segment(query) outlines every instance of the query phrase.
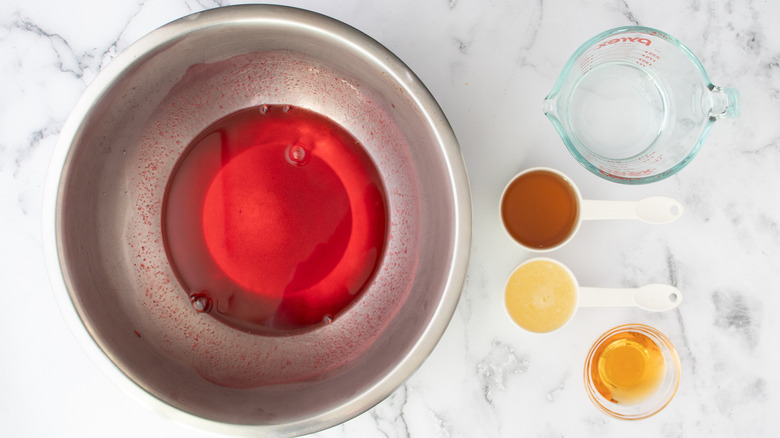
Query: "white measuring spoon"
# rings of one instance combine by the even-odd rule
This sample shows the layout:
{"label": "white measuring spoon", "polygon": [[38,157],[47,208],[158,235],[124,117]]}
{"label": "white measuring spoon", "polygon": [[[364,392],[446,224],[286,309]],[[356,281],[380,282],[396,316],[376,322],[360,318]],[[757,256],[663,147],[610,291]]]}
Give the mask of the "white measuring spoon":
{"label": "white measuring spoon", "polygon": [[[545,167],[534,167],[519,173],[505,187],[501,198],[500,213],[505,229],[515,242],[528,250],[536,252],[547,252],[561,247],[575,236],[583,220],[610,220],[635,219],[650,224],[667,224],[675,221],[681,217],[684,209],[681,203],[671,198],[663,196],[653,196],[637,201],[612,201],[583,199],[575,183],[564,174],[554,169]],[[554,202],[561,202],[562,207],[554,208],[546,208],[551,202],[548,197],[529,197],[528,193],[548,193],[552,186],[558,188],[554,190],[568,193],[564,198]],[[516,223],[513,217],[527,217],[527,212],[533,212],[541,221],[534,219],[533,223],[555,224],[550,228],[543,226],[543,230],[537,229],[538,224],[532,225],[528,218]],[[538,182],[541,175],[547,175],[544,183]],[[525,183],[533,178],[537,178],[535,183]]]}
{"label": "white measuring spoon", "polygon": [[656,312],[672,310],[682,302],[683,295],[675,286],[660,284],[652,284],[638,288],[606,288],[580,287],[573,273],[564,264],[552,259],[541,257],[531,259],[521,264],[510,274],[505,287],[505,307],[511,319],[520,327],[534,333],[545,333],[555,331],[566,325],[574,316],[580,307],[638,307],[645,310]]}

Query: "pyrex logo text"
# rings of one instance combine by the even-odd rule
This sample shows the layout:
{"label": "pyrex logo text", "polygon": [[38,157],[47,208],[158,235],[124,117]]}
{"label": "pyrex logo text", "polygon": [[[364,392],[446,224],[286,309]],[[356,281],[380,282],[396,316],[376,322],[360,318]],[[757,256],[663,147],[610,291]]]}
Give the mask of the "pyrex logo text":
{"label": "pyrex logo text", "polygon": [[616,38],[599,44],[598,48],[613,44],[620,42],[636,42],[641,44],[645,44],[646,46],[650,46],[651,42],[648,38],[632,37],[634,38],[628,37],[624,37],[622,38]]}

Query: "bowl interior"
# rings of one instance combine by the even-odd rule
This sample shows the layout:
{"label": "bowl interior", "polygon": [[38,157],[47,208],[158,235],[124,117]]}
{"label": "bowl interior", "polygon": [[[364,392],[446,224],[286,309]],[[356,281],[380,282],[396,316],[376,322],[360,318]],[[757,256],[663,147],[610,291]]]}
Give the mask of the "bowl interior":
{"label": "bowl interior", "polygon": [[[96,81],[99,91],[78,122],[61,175],[56,208],[56,233],[60,266],[71,300],[84,326],[100,348],[127,377],[159,400],[193,415],[221,422],[257,425],[291,424],[339,410],[341,422],[378,402],[417,367],[435,343],[451,315],[458,297],[463,274],[452,272],[462,231],[459,216],[458,191],[451,149],[457,146],[446,123],[430,116],[439,110],[413,92],[419,81],[377,43],[343,24],[301,10],[230,9],[182,19],[157,30],[118,57]],[[262,336],[241,332],[193,309],[168,262],[162,235],[161,216],[166,184],[178,160],[194,137],[215,121],[235,111],[265,104],[290,104],[315,111],[332,119],[360,140],[379,171],[386,191],[388,233],[381,264],[363,295],[335,322],[313,331],[289,336]]]}

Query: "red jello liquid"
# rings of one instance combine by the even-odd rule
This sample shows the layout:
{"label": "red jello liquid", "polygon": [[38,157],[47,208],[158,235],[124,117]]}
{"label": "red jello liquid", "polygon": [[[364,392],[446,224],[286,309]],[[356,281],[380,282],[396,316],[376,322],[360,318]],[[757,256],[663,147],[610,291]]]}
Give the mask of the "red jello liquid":
{"label": "red jello liquid", "polygon": [[282,334],[308,329],[330,322],[359,296],[371,279],[382,255],[386,232],[386,210],[381,180],[373,162],[356,139],[330,119],[302,108],[272,105],[238,111],[213,124],[194,140],[179,162],[169,181],[163,209],[163,231],[169,259],[196,310],[204,311],[230,325],[253,333]]}

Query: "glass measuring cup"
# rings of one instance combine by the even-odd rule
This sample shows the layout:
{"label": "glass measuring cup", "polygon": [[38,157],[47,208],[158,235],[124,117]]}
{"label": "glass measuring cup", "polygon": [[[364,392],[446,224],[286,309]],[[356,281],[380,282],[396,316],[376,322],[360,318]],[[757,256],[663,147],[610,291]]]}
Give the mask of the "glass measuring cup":
{"label": "glass measuring cup", "polygon": [[661,284],[649,284],[639,288],[603,288],[579,286],[575,276],[564,264],[550,258],[538,257],[529,260],[521,264],[511,273],[506,282],[504,300],[505,308],[512,321],[520,327],[532,333],[546,333],[558,330],[568,323],[580,307],[636,307],[653,312],[672,310],[682,302],[682,294],[675,286]]}
{"label": "glass measuring cup", "polygon": [[520,172],[508,183],[503,192],[500,203],[500,215],[505,229],[512,239],[526,249],[536,252],[546,252],[559,248],[572,239],[579,229],[583,220],[635,219],[651,224],[663,224],[670,223],[680,218],[683,213],[683,205],[669,197],[655,196],[636,201],[583,200],[577,186],[564,174],[554,169],[545,167],[533,167]]}
{"label": "glass measuring cup", "polygon": [[611,181],[627,184],[642,184],[661,180],[674,174],[690,162],[699,151],[713,123],[721,117],[733,117],[739,114],[738,92],[733,89],[713,86],[702,65],[691,51],[675,38],[659,30],[637,26],[627,26],[606,31],[590,39],[574,53],[564,68],[553,88],[544,101],[543,109],[573,156],[592,173]]}

